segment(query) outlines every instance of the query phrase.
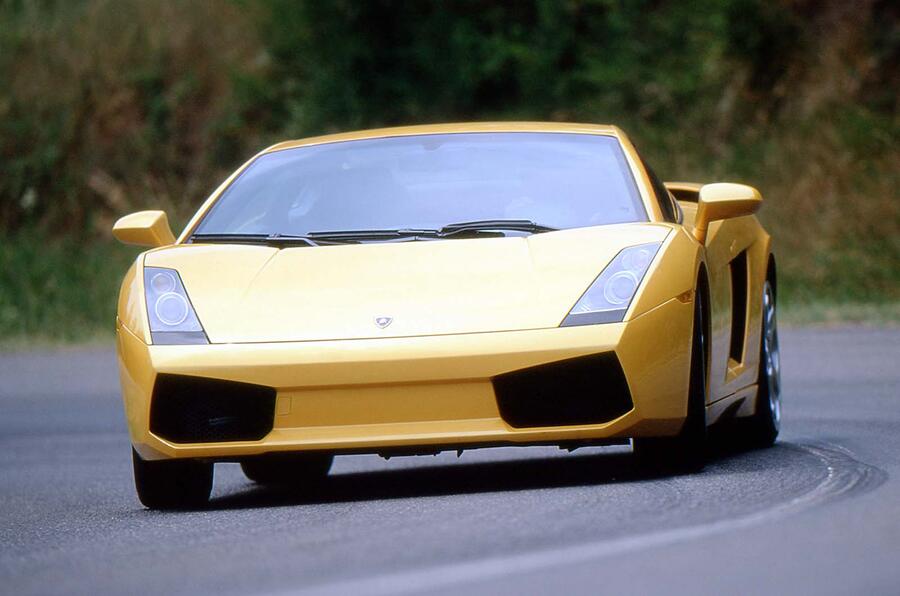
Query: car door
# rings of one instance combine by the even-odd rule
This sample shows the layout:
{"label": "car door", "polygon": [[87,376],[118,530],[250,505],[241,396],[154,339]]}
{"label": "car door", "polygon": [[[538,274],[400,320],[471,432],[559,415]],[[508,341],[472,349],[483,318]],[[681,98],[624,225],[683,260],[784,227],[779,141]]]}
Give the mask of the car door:
{"label": "car door", "polygon": [[762,286],[765,276],[767,237],[753,215],[711,223],[705,244],[710,285],[711,321],[711,344],[709,390],[710,402],[726,397],[756,382],[759,358],[760,318]]}
{"label": "car door", "polygon": [[[759,355],[762,287],[767,271],[770,238],[754,215],[710,223],[705,248],[710,287],[711,317],[709,402],[715,402],[757,382]],[[685,182],[667,182],[666,187],[675,196],[684,212],[684,226],[692,231],[701,184]]]}

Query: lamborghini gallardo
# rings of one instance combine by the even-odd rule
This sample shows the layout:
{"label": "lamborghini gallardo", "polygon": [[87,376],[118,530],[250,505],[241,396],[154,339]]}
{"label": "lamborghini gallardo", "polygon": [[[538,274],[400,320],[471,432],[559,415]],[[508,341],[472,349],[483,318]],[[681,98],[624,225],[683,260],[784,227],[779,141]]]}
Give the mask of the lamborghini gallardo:
{"label": "lamborghini gallardo", "polygon": [[739,422],[741,435],[760,446],[774,443],[780,424],[780,365],[776,319],[776,273],[770,238],[754,215],[762,201],[759,191],[743,184],[662,182],[620,129],[613,126],[548,123],[482,123],[403,127],[332,135],[279,143],[260,152],[226,179],[206,200],[176,239],[163,211],[143,211],[120,218],[112,232],[120,241],[146,247],[124,276],[116,318],[118,362],[138,497],[147,508],[193,508],[209,501],[215,462],[238,462],[253,483],[310,486],[326,477],[336,454],[367,453],[387,456],[513,445],[556,445],[569,449],[588,445],[631,444],[637,459],[688,471],[703,466],[709,426]]}

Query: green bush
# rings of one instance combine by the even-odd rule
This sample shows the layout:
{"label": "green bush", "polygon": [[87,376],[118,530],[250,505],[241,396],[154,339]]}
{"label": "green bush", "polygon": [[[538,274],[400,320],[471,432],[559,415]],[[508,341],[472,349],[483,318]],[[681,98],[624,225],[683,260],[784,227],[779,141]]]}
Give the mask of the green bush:
{"label": "green bush", "polygon": [[84,242],[68,237],[51,239],[33,230],[23,230],[13,235],[0,236],[0,340],[12,341],[28,338],[89,342],[97,337],[109,337],[114,329],[117,294],[123,275],[137,254],[138,250],[109,242]]}
{"label": "green bush", "polygon": [[[286,138],[376,126],[461,120],[516,119],[612,122],[626,129],[660,175],[668,179],[743,181],[760,187],[767,201],[761,216],[775,237],[785,297],[793,302],[900,302],[900,123],[897,82],[900,78],[900,21],[896,2],[733,0],[660,1],[538,0],[500,3],[487,0],[420,1],[206,0],[0,0],[0,262],[27,265],[51,277],[52,267],[81,268],[73,259],[106,253],[112,221],[126,212],[152,206],[166,209],[175,220],[184,219],[227,174],[263,146]],[[28,293],[9,297],[21,288],[5,269],[0,280],[0,335],[48,333],[56,312],[78,329],[102,323],[32,275]],[[95,260],[75,277],[80,280],[117,278],[120,262]],[[99,282],[90,291],[108,292],[94,304],[111,304],[114,284]]]}

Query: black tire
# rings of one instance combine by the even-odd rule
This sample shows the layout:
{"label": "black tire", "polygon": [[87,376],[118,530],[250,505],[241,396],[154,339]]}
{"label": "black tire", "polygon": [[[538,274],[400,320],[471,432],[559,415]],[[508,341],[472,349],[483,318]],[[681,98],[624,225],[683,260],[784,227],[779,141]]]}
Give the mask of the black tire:
{"label": "black tire", "polygon": [[246,477],[256,483],[265,485],[306,486],[320,482],[327,476],[333,462],[333,455],[315,454],[282,454],[262,456],[242,461],[241,467]]}
{"label": "black tire", "polygon": [[702,296],[702,288],[698,285],[695,302],[687,412],[681,432],[673,437],[649,438],[634,438],[633,449],[641,464],[652,469],[668,471],[700,471],[706,462],[707,436],[706,405],[708,366],[708,347],[706,317],[706,311]]}
{"label": "black tire", "polygon": [[773,445],[779,433],[781,416],[781,406],[780,351],[778,339],[776,302],[774,285],[768,278],[764,285],[762,301],[762,319],[760,343],[760,358],[757,395],[754,415],[744,421],[743,438],[750,447],[767,447]]}
{"label": "black tire", "polygon": [[176,509],[197,509],[207,504],[211,492],[213,480],[213,464],[192,460],[173,460],[145,461],[132,449],[135,486],[139,500],[146,508],[167,510]]}

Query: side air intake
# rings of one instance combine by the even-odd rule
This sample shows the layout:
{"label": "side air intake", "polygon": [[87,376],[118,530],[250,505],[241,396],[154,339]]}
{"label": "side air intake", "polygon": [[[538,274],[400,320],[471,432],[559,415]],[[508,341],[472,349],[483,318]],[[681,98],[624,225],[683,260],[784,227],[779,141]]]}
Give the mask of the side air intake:
{"label": "side air intake", "polygon": [[507,373],[494,378],[493,383],[500,414],[504,421],[515,428],[596,424],[608,422],[630,411],[633,405],[624,372],[615,354],[611,352],[560,361]]}
{"label": "side air intake", "polygon": [[276,391],[272,388],[258,385],[199,377],[165,374],[159,374],[155,382],[150,412],[150,431],[159,437],[177,443],[197,443],[229,441],[259,440],[266,436],[273,426]]}

